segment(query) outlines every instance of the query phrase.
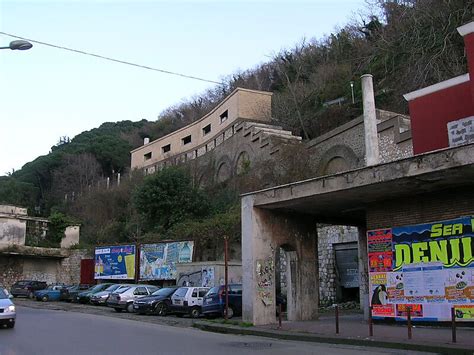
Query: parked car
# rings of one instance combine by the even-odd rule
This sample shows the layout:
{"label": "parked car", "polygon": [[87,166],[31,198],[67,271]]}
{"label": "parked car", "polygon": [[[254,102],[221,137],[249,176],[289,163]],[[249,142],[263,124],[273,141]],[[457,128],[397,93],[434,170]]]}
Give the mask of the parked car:
{"label": "parked car", "polygon": [[91,285],[87,284],[75,284],[77,285],[72,285],[67,287],[63,287],[60,291],[60,300],[70,302],[75,301],[77,296],[79,292],[89,289],[90,289]]}
{"label": "parked car", "polygon": [[91,299],[91,297],[101,292],[116,284],[110,283],[104,283],[102,284],[98,284],[93,286],[86,290],[77,293],[75,298],[75,302],[84,303],[89,303]]}
{"label": "parked car", "polygon": [[66,285],[54,284],[53,285],[49,285],[46,289],[40,290],[35,292],[34,295],[37,301],[41,301],[45,302],[50,301],[56,301],[60,300],[61,289],[67,287]]}
{"label": "parked car", "polygon": [[31,280],[20,280],[12,285],[10,293],[15,297],[23,296],[24,297],[34,298],[34,295],[35,291],[41,290],[46,288],[47,287],[47,283],[46,282]]}
{"label": "parked car", "polygon": [[106,305],[106,302],[112,292],[116,291],[119,288],[129,286],[126,284],[112,284],[104,290],[96,293],[91,296],[90,297],[90,303],[94,305],[102,305],[102,306]]}
{"label": "parked car", "polygon": [[177,316],[181,316],[188,313],[191,317],[196,318],[200,316],[204,295],[209,291],[210,287],[180,287],[171,297],[172,304],[171,305],[171,312],[176,314]]}
{"label": "parked car", "polygon": [[133,301],[138,298],[150,295],[158,289],[158,287],[150,285],[137,285],[133,284],[118,288],[116,291],[112,292],[106,302],[107,306],[113,308],[118,312],[125,310],[131,313],[133,312]]}
{"label": "parked car", "polygon": [[9,294],[7,290],[0,286],[0,325],[5,325],[9,328],[14,328],[16,320],[16,313],[15,306],[11,300],[13,296]]}
{"label": "parked car", "polygon": [[155,314],[161,316],[167,315],[170,309],[171,303],[171,297],[178,288],[176,287],[165,287],[167,288],[162,288],[154,292],[149,296],[145,296],[137,299],[133,301],[133,307],[135,312],[141,314]]}
{"label": "parked car", "polygon": [[[206,317],[219,316],[224,316],[226,299],[225,286],[218,286],[210,289],[203,299],[202,312]],[[242,284],[230,284],[228,287],[228,311],[227,315],[230,319],[235,315],[242,315]]]}

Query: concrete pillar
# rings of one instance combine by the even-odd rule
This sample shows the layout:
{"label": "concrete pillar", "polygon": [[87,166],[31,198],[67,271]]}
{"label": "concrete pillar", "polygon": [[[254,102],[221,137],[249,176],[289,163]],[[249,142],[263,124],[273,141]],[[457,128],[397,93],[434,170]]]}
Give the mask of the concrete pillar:
{"label": "concrete pillar", "polygon": [[358,255],[359,277],[360,308],[364,311],[364,319],[368,320],[369,308],[369,295],[370,297],[369,289],[368,266],[367,234],[366,228],[362,227],[358,227]]}
{"label": "concrete pillar", "polygon": [[120,186],[121,179],[121,175],[119,172],[117,175],[117,186]]}
{"label": "concrete pillar", "polygon": [[376,116],[374,92],[373,87],[372,75],[368,74],[361,75],[362,85],[363,104],[364,126],[365,139],[366,165],[369,166],[379,164],[379,151]]}
{"label": "concrete pillar", "polygon": [[287,255],[287,274],[288,320],[305,320],[316,319],[318,315],[319,295],[319,288],[316,223],[313,219],[299,215],[293,215],[253,207],[254,196],[245,196],[242,200],[242,255],[243,289],[243,320],[258,325],[276,323],[276,299],[275,284],[280,281],[275,279],[275,258],[277,248],[282,246]]}

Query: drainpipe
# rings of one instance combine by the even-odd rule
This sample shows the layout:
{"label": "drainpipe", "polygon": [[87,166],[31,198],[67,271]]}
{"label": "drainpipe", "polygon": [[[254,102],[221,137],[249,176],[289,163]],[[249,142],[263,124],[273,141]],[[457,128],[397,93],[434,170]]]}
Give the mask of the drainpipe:
{"label": "drainpipe", "polygon": [[372,75],[370,74],[365,74],[361,76],[362,86],[363,106],[364,124],[366,165],[369,166],[379,164],[379,151],[376,116],[375,103]]}

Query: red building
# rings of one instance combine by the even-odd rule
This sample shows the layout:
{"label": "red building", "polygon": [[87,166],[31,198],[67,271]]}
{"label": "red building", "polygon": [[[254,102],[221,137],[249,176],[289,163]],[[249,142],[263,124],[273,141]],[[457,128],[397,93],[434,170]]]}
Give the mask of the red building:
{"label": "red building", "polygon": [[409,103],[414,155],[435,150],[474,142],[474,21],[458,28],[458,32],[464,37],[465,48],[468,64],[468,73],[421,89],[404,95],[404,97]]}

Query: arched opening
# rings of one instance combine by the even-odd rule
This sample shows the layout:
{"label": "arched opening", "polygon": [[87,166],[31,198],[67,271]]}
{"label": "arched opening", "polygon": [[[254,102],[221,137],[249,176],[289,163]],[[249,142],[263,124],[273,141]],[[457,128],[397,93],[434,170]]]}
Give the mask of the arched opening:
{"label": "arched opening", "polygon": [[231,176],[231,172],[229,164],[225,162],[222,162],[219,166],[217,172],[216,179],[218,183],[224,182],[224,181],[228,180]]}
{"label": "arched opening", "polygon": [[237,159],[235,170],[237,175],[243,175],[249,172],[251,163],[249,154],[245,151],[242,151],[239,155]]}
{"label": "arched opening", "polygon": [[339,156],[337,156],[333,158],[326,164],[326,166],[324,170],[324,175],[330,175],[345,171],[350,170],[350,169],[349,165],[345,159]]}

